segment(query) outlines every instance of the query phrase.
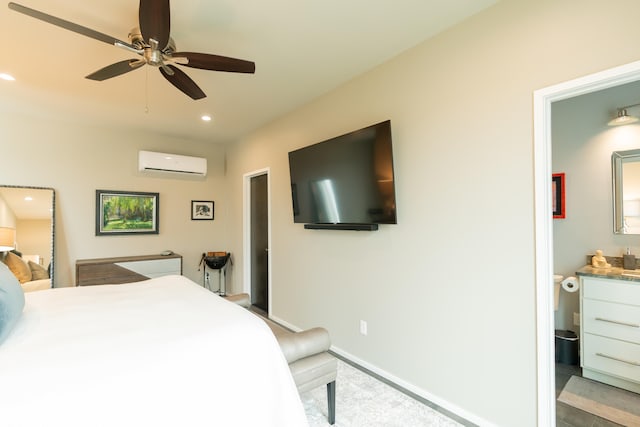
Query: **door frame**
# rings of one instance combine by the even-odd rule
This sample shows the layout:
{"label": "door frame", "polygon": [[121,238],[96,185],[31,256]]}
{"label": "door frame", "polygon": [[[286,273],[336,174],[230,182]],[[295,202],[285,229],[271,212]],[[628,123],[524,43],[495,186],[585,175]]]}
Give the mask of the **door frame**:
{"label": "door frame", "polygon": [[271,183],[270,168],[267,167],[247,173],[243,175],[243,270],[243,286],[244,292],[251,294],[251,211],[251,179],[258,176],[267,175],[267,206],[268,224],[267,228],[268,254],[268,261],[267,265],[268,271],[268,281],[267,285],[268,297],[268,313],[271,313],[272,307],[272,294],[271,290],[272,280],[272,255],[271,226],[272,222],[271,217]]}
{"label": "door frame", "polygon": [[552,103],[558,101],[640,80],[640,60],[632,63],[610,69],[541,89],[534,92],[533,99],[534,121],[533,125],[534,137],[534,188],[536,304],[537,392],[537,409],[538,425],[556,426],[554,325],[553,270],[553,225],[551,199],[552,153],[551,122]]}

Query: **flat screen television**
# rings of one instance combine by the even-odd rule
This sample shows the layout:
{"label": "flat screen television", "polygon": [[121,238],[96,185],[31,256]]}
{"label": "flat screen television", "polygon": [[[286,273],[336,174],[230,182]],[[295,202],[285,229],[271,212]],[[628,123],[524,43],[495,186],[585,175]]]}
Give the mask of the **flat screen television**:
{"label": "flat screen television", "polygon": [[289,162],[294,223],[306,223],[305,228],[353,229],[358,230],[376,230],[378,224],[397,224],[391,128],[390,120],[380,123],[293,151],[289,152]]}

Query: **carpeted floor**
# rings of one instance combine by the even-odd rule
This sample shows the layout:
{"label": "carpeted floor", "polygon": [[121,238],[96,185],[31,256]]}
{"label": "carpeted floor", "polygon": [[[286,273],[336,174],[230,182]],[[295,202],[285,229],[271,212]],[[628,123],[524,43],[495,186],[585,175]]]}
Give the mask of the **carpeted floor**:
{"label": "carpeted floor", "polygon": [[[335,427],[420,427],[424,426],[443,427],[450,427],[462,425],[431,408],[399,391],[394,388],[339,360],[336,393],[336,420]],[[301,395],[302,400],[310,427],[323,427],[330,426],[327,421],[326,387],[319,387]]]}
{"label": "carpeted floor", "polygon": [[[339,359],[336,386],[336,420],[335,427],[448,427],[458,426],[472,426],[473,424],[461,420],[462,424],[431,407]],[[327,404],[326,387],[320,387],[300,395],[310,427],[325,427],[330,425],[327,421]],[[266,313],[252,306],[251,310],[262,318],[276,335],[290,332],[285,328],[267,318]]]}

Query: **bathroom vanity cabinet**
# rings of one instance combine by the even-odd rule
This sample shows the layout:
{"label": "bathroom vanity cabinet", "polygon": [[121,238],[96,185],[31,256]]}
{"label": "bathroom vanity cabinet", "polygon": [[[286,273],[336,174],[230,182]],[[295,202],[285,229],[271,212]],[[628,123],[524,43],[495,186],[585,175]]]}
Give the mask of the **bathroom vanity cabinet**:
{"label": "bathroom vanity cabinet", "polygon": [[580,276],[580,307],[581,331],[580,335],[581,363],[583,370],[583,377],[592,379],[618,387],[640,393],[640,281],[627,278],[609,278]]}

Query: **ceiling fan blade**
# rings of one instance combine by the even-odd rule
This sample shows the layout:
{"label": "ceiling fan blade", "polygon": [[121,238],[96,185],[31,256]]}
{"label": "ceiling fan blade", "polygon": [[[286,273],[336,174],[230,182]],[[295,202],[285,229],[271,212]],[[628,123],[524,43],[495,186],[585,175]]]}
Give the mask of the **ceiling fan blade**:
{"label": "ceiling fan blade", "polygon": [[215,55],[209,54],[190,52],[176,52],[171,55],[172,58],[187,58],[188,63],[179,63],[182,65],[195,68],[217,71],[221,71],[243,73],[255,73],[255,63],[250,61]]}
{"label": "ceiling fan blade", "polygon": [[139,9],[139,24],[141,33],[145,42],[150,43],[150,39],[155,39],[158,43],[160,50],[165,49],[169,43],[170,25],[170,9],[169,0],[140,0]]}
{"label": "ceiling fan blade", "polygon": [[134,46],[113,37],[74,23],[21,5],[13,2],[9,2],[8,7],[13,10],[43,21],[57,26],[77,33],[111,45],[118,43],[136,49]]}
{"label": "ceiling fan blade", "polygon": [[174,74],[170,76],[161,66],[160,71],[165,78],[177,88],[190,97],[195,100],[204,98],[206,95],[197,85],[194,81],[183,72],[174,66],[168,64],[165,66],[172,70]]}
{"label": "ceiling fan blade", "polygon": [[136,59],[126,60],[115,63],[105,67],[91,74],[86,76],[86,78],[97,81],[101,81],[124,74],[140,67],[145,64],[144,60]]}

